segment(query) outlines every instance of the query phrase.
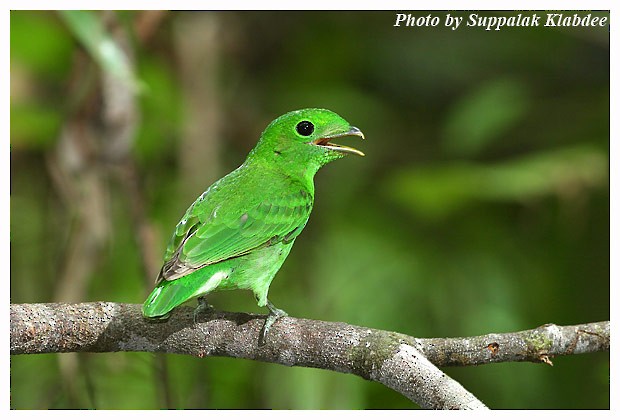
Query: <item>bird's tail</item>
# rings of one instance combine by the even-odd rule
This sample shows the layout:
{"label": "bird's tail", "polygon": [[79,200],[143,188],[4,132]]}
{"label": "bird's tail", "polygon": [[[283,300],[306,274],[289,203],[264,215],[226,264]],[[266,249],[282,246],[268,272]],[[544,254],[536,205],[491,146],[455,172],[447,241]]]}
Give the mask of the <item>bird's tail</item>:
{"label": "bird's tail", "polygon": [[171,310],[189,300],[196,297],[204,295],[216,289],[223,279],[227,279],[232,270],[228,269],[224,270],[220,269],[214,273],[208,270],[202,270],[196,271],[184,277],[170,281],[162,280],[155,288],[148,297],[143,305],[142,310],[144,316],[148,318],[167,318]]}
{"label": "bird's tail", "polygon": [[147,298],[142,307],[142,312],[144,317],[153,318],[166,318],[169,316],[169,312],[175,307],[172,303],[173,294],[167,291],[168,287],[167,282],[163,281],[158,285],[155,288]]}
{"label": "bird's tail", "polygon": [[167,318],[171,310],[193,297],[194,289],[189,289],[182,279],[172,281],[161,281],[153,290],[144,303],[142,308],[143,316],[150,318]]}

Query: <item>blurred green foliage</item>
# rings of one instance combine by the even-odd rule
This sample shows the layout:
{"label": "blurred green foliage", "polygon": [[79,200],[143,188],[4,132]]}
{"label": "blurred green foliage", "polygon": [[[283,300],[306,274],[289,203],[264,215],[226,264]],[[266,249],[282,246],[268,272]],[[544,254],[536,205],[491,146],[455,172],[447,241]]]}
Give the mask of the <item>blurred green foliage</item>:
{"label": "blurred green foliage", "polygon": [[126,81],[128,85],[137,87],[126,57],[121,46],[116,43],[114,39],[106,30],[104,22],[100,18],[98,13],[91,11],[64,10],[59,12],[67,26],[75,36],[84,46],[88,51],[90,55],[104,71]]}
{"label": "blurred green foliage", "polygon": [[[217,161],[223,175],[241,163],[267,123],[285,111],[312,106],[333,109],[366,133],[365,159],[345,159],[323,169],[316,178],[317,198],[312,218],[271,287],[270,300],[294,316],[345,322],[426,337],[463,336],[532,328],[545,323],[571,324],[609,319],[609,28],[507,28],[500,30],[393,27],[394,12],[273,12],[166,13],[146,42],[135,34],[141,12],[121,12],[120,21],[133,40],[141,116],[133,151],[140,168],[148,216],[159,232],[157,249],[163,252],[167,236],[192,200],[214,180],[208,179],[190,195],[181,186],[202,178],[200,172],[181,170],[180,157],[195,147],[185,142],[189,95],[211,94],[221,117],[217,137],[203,140],[219,143],[218,156],[204,156],[205,162]],[[11,11],[11,303],[52,301],[71,228],[70,208],[53,181],[49,160],[56,151],[61,126],[81,100],[67,93],[76,56],[91,37],[105,36],[97,14]],[[307,409],[412,408],[415,404],[385,387],[350,375],[231,359],[167,356],[169,404],[173,408],[248,408]],[[16,409],[61,408],[150,409],[166,406],[153,354],[120,354],[78,354],[78,370],[69,376],[61,373],[58,355],[11,357],[11,406]],[[594,354],[559,358],[553,366],[514,363],[445,370],[492,408],[609,408],[609,354]],[[148,293],[126,201],[117,182],[109,179],[111,232],[86,287],[85,301],[104,300],[141,303]],[[205,18],[204,31],[215,31],[217,70],[202,76],[217,86],[214,92],[190,92],[180,70],[178,44],[188,20]],[[219,309],[257,312],[254,300],[248,292],[216,293],[210,301]],[[86,69],[99,77],[96,64]],[[196,42],[196,55],[205,46]]]}

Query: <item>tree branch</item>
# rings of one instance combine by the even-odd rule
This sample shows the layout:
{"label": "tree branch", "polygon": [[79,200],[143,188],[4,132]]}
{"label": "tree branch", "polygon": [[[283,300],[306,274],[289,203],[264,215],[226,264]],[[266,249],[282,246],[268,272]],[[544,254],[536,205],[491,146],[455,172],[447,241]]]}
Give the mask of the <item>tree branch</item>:
{"label": "tree branch", "polygon": [[76,304],[49,303],[45,304],[11,304],[10,349],[12,355],[64,352],[100,352],[133,351],[185,354],[199,357],[224,356],[256,360],[292,366],[312,367],[354,374],[383,384],[401,393],[424,408],[486,408],[480,401],[435,366],[477,364],[513,360],[545,361],[544,356],[609,350],[609,321],[569,327],[550,325],[523,332],[456,339],[419,339],[402,334],[339,323],[286,317],[278,321],[271,329],[264,346],[258,346],[258,338],[265,316],[242,313],[214,312],[193,323],[193,308],[178,307],[167,321],[149,321],[141,317],[140,305],[102,302]]}
{"label": "tree branch", "polygon": [[459,338],[443,338],[415,339],[421,350],[433,363],[439,366],[467,366],[510,361],[515,362],[525,361],[545,363],[552,366],[551,358],[556,356],[588,353],[604,351],[610,351],[610,321],[605,321],[569,326],[560,326],[553,324],[547,324],[534,329],[511,333],[491,334],[473,337]]}

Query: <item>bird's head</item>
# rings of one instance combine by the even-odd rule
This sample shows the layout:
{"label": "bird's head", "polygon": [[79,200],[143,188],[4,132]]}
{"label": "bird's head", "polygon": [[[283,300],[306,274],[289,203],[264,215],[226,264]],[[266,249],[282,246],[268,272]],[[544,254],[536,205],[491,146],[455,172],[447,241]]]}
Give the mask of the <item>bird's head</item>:
{"label": "bird's head", "polygon": [[287,113],[273,121],[262,134],[259,142],[252,153],[277,165],[295,166],[304,165],[314,172],[327,163],[350,154],[364,156],[362,152],[351,147],[337,144],[333,140],[347,136],[358,136],[364,138],[363,133],[334,112],[324,109],[309,108]]}

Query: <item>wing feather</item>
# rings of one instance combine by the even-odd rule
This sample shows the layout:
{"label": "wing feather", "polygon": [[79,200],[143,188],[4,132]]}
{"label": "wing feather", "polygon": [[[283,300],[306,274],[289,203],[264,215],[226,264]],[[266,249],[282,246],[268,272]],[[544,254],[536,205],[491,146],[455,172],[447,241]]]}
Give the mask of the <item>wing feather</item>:
{"label": "wing feather", "polygon": [[171,239],[166,255],[166,259],[157,281],[175,280],[205,266],[246,254],[257,248],[272,245],[283,240],[289,242],[299,234],[307,222],[313,203],[312,194],[302,188],[298,188],[287,194],[272,195],[258,200],[244,200],[248,203],[245,207],[236,199],[222,201],[219,205],[215,206],[205,194],[190,207],[185,216],[179,223]]}

